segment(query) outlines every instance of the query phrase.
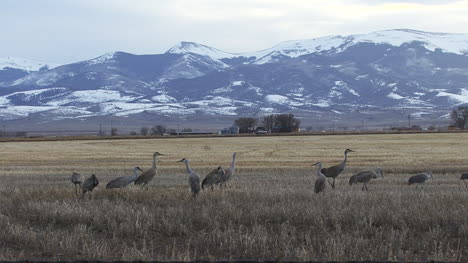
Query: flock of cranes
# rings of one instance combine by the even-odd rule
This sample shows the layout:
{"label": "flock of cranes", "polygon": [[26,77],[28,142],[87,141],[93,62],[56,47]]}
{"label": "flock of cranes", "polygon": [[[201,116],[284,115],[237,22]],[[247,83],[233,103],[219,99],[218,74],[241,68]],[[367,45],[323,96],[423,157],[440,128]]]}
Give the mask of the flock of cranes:
{"label": "flock of cranes", "polygon": [[[350,149],[346,149],[344,153],[345,156],[343,161],[337,165],[326,168],[322,168],[322,163],[318,162],[313,165],[318,167],[317,172],[317,177],[315,182],[314,191],[316,193],[323,193],[326,187],[327,183],[327,177],[333,179],[332,183],[329,182],[333,189],[335,186],[335,181],[337,177],[340,173],[344,171],[346,164],[349,152],[355,152]],[[350,177],[349,182],[350,185],[361,183],[363,184],[362,191],[368,191],[367,184],[373,179],[379,178],[383,178],[383,170],[380,168],[373,169],[362,171]],[[408,185],[417,184],[416,188],[421,185],[432,179],[432,171],[427,171],[411,176],[408,181]],[[468,173],[463,173],[460,179],[464,181],[465,187],[468,188],[466,181],[468,180]]]}
{"label": "flock of cranes", "polygon": [[[232,158],[231,166],[227,169],[223,169],[223,167],[219,166],[215,169],[206,175],[201,184],[200,183],[200,176],[190,168],[189,160],[185,158],[178,161],[185,164],[187,173],[189,177],[189,185],[192,194],[195,198],[203,187],[211,186],[212,190],[215,185],[223,186],[226,187],[226,183],[231,179],[235,172],[236,153],[234,151]],[[156,176],[157,172],[156,157],[164,155],[156,151],[153,155],[153,160],[152,167],[144,172],[140,167],[134,167],[132,176],[120,176],[108,182],[105,189],[123,188],[131,184],[139,185],[143,188]],[[84,180],[80,174],[73,172],[70,179],[75,187],[75,193],[79,195],[79,188],[81,188],[81,198],[84,198],[84,196],[87,192],[91,192],[99,183],[97,177],[93,174]],[[139,172],[143,172],[140,175]]]}
{"label": "flock of cranes", "polygon": [[[234,152],[232,156],[232,161],[230,167],[225,169],[221,166],[219,166],[208,173],[200,184],[200,175],[190,168],[190,162],[186,157],[177,162],[185,163],[186,171],[188,175],[188,183],[193,197],[197,196],[201,189],[209,187],[213,190],[215,185],[224,186],[225,188],[227,182],[234,176],[235,171],[236,153]],[[153,160],[152,167],[145,171],[138,167],[134,167],[133,176],[124,176],[118,177],[112,180],[106,185],[106,189],[123,188],[131,184],[139,185],[143,188],[154,178],[157,173],[157,168],[156,164],[158,156],[164,155],[156,151],[153,155]],[[323,193],[326,188],[328,182],[334,190],[335,186],[335,180],[345,169],[349,153],[354,151],[348,148],[344,152],[344,160],[340,163],[325,169],[320,161],[313,165],[318,167],[314,188],[314,193]],[[81,175],[74,172],[71,176],[71,181],[74,185],[76,194],[79,195],[79,189],[81,189],[81,199],[88,192],[92,192],[99,182],[94,173],[83,181]],[[380,168],[376,168],[359,172],[351,176],[349,180],[349,185],[363,183],[362,191],[368,191],[367,185],[372,179],[383,178],[383,170]],[[410,177],[408,181],[408,185],[417,184],[416,188],[421,185],[432,179],[432,171],[427,171]],[[468,188],[467,182],[468,180],[468,173],[463,173],[460,179],[464,181],[465,187]],[[332,182],[328,181],[328,178],[332,178]]]}

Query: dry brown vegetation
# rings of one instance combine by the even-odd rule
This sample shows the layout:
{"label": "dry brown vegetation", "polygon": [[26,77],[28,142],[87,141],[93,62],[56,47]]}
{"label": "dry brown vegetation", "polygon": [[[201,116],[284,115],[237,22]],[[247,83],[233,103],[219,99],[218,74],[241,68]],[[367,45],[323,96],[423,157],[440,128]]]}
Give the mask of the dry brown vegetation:
{"label": "dry brown vegetation", "polygon": [[[401,135],[305,136],[281,137],[211,138],[139,140],[29,142],[1,142],[0,172],[0,260],[34,259],[38,260],[67,260],[88,259],[111,260],[227,260],[241,259],[264,260],[373,260],[420,261],[427,260],[468,261],[468,192],[458,179],[462,171],[468,171],[468,134],[406,134]],[[238,152],[237,173],[226,190],[203,191],[195,201],[190,197],[184,167],[176,161],[184,157],[189,158],[195,171],[203,175],[219,164],[228,166],[233,151]],[[114,177],[131,174],[134,166],[149,168],[154,150],[167,155],[159,158],[159,174],[145,191],[133,185],[125,189],[105,190],[105,184]],[[345,148],[353,148],[346,171],[338,177],[336,191],[328,187],[324,194],[313,194],[315,170],[311,165],[320,160],[327,166],[341,162]],[[88,176],[94,172],[101,182],[91,199],[77,200],[69,177],[74,170]],[[380,167],[384,169],[384,178],[369,183],[369,192],[361,192],[361,186],[349,186],[347,180],[357,170]],[[434,171],[434,179],[421,189],[406,185],[410,174],[426,170]]]}

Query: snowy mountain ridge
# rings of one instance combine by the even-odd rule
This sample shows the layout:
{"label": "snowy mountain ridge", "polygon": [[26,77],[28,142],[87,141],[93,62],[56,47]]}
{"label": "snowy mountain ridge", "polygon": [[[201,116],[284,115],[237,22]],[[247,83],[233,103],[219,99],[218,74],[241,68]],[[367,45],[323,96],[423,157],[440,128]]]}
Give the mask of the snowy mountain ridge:
{"label": "snowy mountain ridge", "polygon": [[30,72],[35,71],[37,71],[43,68],[51,69],[56,67],[60,65],[59,64],[53,63],[49,63],[22,58],[14,57],[8,57],[4,58],[0,58],[0,70],[6,69],[7,68],[18,69]]}
{"label": "snowy mountain ridge", "polygon": [[[44,120],[83,119],[104,116],[165,116],[169,118],[176,116],[260,116],[271,113],[290,112],[320,118],[329,113],[344,118],[375,118],[376,114],[400,116],[411,109],[421,118],[447,118],[447,112],[437,116],[437,110],[450,108],[468,102],[468,34],[431,33],[405,29],[395,29],[350,36],[329,36],[312,39],[285,41],[271,48],[254,52],[232,53],[192,42],[181,42],[162,54],[136,55],[123,52],[112,52],[92,59],[38,71],[10,70],[0,70],[0,119],[11,120],[36,117]],[[22,68],[41,69],[31,66],[25,62]],[[21,61],[13,60],[9,64],[21,65]]]}
{"label": "snowy mountain ridge", "polygon": [[224,58],[247,57],[256,57],[256,64],[270,63],[272,55],[283,55],[292,58],[308,54],[332,51],[336,53],[345,51],[349,47],[361,43],[387,44],[397,47],[405,43],[410,43],[414,41],[422,42],[426,48],[431,51],[438,49],[444,52],[459,54],[468,54],[468,34],[442,33],[436,33],[420,31],[408,29],[394,29],[390,30],[378,31],[367,34],[359,34],[346,36],[336,35],[320,37],[311,39],[284,41],[270,48],[254,52],[240,53],[232,53],[223,51],[203,45],[191,42],[182,42],[169,49],[166,53],[184,54],[191,53],[208,56],[214,59],[220,60]]}

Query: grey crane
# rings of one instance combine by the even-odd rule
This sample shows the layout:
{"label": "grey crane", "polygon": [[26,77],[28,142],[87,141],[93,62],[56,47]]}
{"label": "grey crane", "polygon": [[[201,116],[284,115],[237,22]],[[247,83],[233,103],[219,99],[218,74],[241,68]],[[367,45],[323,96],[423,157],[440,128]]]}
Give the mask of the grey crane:
{"label": "grey crane", "polygon": [[221,176],[221,180],[219,182],[221,187],[222,185],[226,186],[226,184],[234,175],[236,167],[235,165],[236,157],[236,152],[234,152],[232,157],[232,161],[230,166],[229,168],[225,170],[225,172],[223,176]]}
{"label": "grey crane", "polygon": [[358,183],[363,183],[362,191],[366,190],[367,191],[368,191],[367,184],[371,179],[382,178],[383,178],[383,172],[381,168],[376,168],[374,169],[362,171],[350,177],[349,181],[349,185],[352,185]]}
{"label": "grey crane", "polygon": [[82,180],[81,175],[79,173],[73,172],[70,178],[71,182],[74,184],[75,188],[75,194],[78,195],[80,184],[81,186]]}
{"label": "grey crane", "polygon": [[138,167],[134,167],[133,172],[134,170],[134,175],[132,176],[124,176],[118,177],[112,180],[106,185],[106,189],[121,188],[123,188],[132,183],[138,178],[138,171],[143,171]]}
{"label": "grey crane", "polygon": [[93,190],[99,183],[99,181],[95,175],[96,174],[93,174],[87,178],[86,179],[82,185],[81,183],[82,194],[81,198],[84,198],[84,196],[86,192],[90,192],[90,195]]}
{"label": "grey crane", "polygon": [[317,194],[324,191],[326,187],[326,180],[327,180],[324,174],[321,172],[322,168],[322,163],[320,162],[318,162],[314,164],[314,166],[318,166],[317,173],[317,178],[315,182],[314,188],[314,192]]}
{"label": "grey crane", "polygon": [[331,185],[334,190],[335,187],[335,182],[336,178],[345,168],[347,160],[347,156],[349,152],[356,152],[350,149],[346,149],[344,153],[344,159],[340,164],[326,168],[321,169],[321,171],[326,177],[333,178],[333,181]]}
{"label": "grey crane", "polygon": [[460,178],[461,181],[462,179],[464,183],[466,188],[468,188],[466,181],[468,180],[468,173],[463,173]]}
{"label": "grey crane", "polygon": [[200,176],[189,167],[189,160],[185,158],[184,158],[177,162],[181,162],[185,163],[187,172],[189,176],[189,186],[193,196],[195,198],[200,191]]}
{"label": "grey crane", "polygon": [[420,173],[410,177],[408,183],[409,185],[416,184],[421,185],[425,183],[433,178],[431,170],[426,172]]}
{"label": "grey crane", "polygon": [[157,173],[157,171],[156,160],[157,156],[161,156],[164,155],[158,152],[155,152],[153,155],[153,163],[151,168],[145,171],[135,180],[134,184],[137,185],[142,185],[142,187],[146,186],[154,177]]}
{"label": "grey crane", "polygon": [[202,182],[201,186],[203,190],[206,186],[211,186],[212,191],[213,189],[215,184],[219,183],[221,180],[222,176],[224,176],[225,172],[222,166],[218,166],[218,167],[214,169],[206,175]]}

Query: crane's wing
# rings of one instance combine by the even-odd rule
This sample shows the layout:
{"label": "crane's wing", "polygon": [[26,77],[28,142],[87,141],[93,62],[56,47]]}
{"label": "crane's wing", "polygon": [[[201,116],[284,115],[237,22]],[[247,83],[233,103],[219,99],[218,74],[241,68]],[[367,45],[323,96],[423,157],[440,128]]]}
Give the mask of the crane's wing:
{"label": "crane's wing", "polygon": [[200,190],[200,179],[198,175],[195,176],[191,175],[189,177],[189,184],[192,192],[194,193],[198,193]]}
{"label": "crane's wing", "polygon": [[156,172],[156,170],[152,168],[149,169],[145,171],[141,174],[138,177],[135,181],[134,183],[135,185],[147,183],[155,176]]}

